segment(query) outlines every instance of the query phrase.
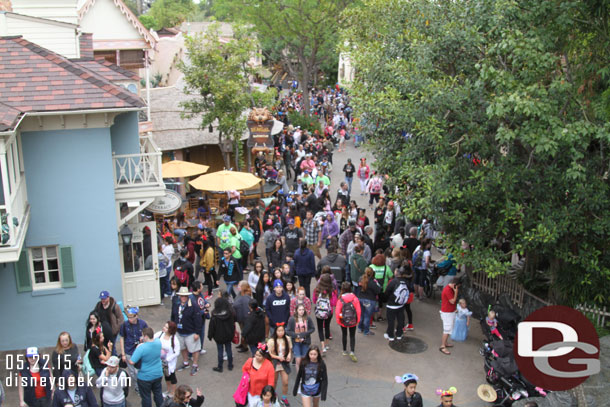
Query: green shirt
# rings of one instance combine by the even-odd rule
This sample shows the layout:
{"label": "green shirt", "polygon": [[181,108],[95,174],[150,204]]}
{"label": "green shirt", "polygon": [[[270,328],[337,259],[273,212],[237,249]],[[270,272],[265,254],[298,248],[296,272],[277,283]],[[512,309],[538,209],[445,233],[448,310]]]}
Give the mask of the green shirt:
{"label": "green shirt", "polygon": [[230,225],[225,225],[223,222],[217,229],[216,235],[219,240],[219,245],[221,249],[223,249],[227,247],[231,247],[229,245],[229,238],[231,235],[230,230],[233,226],[237,231],[237,228],[231,223],[228,224]]}
{"label": "green shirt", "polygon": [[313,184],[314,182],[314,180],[309,174],[306,178],[304,175],[301,179],[303,183],[304,184],[308,186]]}
{"label": "green shirt", "polygon": [[241,236],[238,234],[234,235],[230,235],[228,239],[228,243],[227,247],[230,248],[234,246],[236,250],[233,252],[232,256],[236,259],[241,259],[242,257],[240,250],[240,244]]}
{"label": "green shirt", "polygon": [[318,184],[320,180],[323,181],[324,185],[329,186],[330,184],[330,180],[328,176],[324,175],[322,176],[317,176],[315,181],[316,185]]}
{"label": "green shirt", "polygon": [[374,271],[375,275],[375,279],[379,282],[382,287],[383,291],[385,291],[389,280],[394,276],[390,268],[386,265],[382,266],[377,266],[372,264],[368,266]]}

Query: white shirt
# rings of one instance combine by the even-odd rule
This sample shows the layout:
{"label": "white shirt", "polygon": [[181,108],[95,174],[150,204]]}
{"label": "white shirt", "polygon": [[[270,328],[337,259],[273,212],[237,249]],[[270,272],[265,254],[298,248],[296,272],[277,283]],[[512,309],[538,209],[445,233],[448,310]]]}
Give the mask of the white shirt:
{"label": "white shirt", "polygon": [[171,346],[171,337],[168,339],[166,339],[164,334],[161,330],[160,332],[155,333],[155,338],[159,338],[162,346],[162,355],[165,353],[165,358],[162,357],[162,361],[164,358],[167,362],[169,374],[173,373],[176,369],[177,359],[180,353],[180,344],[177,335],[174,336],[174,347]]}

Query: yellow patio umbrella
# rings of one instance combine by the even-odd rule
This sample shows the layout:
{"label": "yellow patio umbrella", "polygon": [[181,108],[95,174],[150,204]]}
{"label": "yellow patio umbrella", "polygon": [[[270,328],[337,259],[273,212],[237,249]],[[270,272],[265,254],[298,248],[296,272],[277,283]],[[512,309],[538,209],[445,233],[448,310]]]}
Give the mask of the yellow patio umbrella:
{"label": "yellow patio umbrella", "polygon": [[220,191],[241,190],[250,188],[261,182],[261,179],[250,173],[224,170],[203,175],[189,182],[190,185],[199,190],[210,191]]}
{"label": "yellow patio umbrella", "polygon": [[174,160],[162,164],[162,178],[178,178],[189,177],[201,174],[206,172],[209,168],[209,166],[178,160]]}

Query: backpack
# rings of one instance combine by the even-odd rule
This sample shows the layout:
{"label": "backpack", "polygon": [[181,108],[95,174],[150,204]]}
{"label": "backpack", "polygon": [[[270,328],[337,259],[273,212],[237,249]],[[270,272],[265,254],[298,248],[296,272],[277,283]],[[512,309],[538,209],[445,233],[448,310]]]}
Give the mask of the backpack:
{"label": "backpack", "polygon": [[373,179],[375,180],[372,180],[371,189],[371,193],[372,193],[376,194],[381,192],[381,188],[382,188],[381,182],[377,179]]}
{"label": "backpack", "polygon": [[181,285],[186,286],[188,286],[190,282],[189,283],[189,278],[187,270],[182,268],[182,266],[178,266],[174,271],[174,274],[176,278],[177,278]]}
{"label": "backpack", "polygon": [[409,296],[409,290],[407,285],[405,281],[399,281],[398,285],[395,289],[393,293],[393,294],[395,298],[395,302],[399,305],[404,305],[407,303]]}
{"label": "backpack", "polygon": [[82,369],[83,373],[84,373],[89,376],[92,376],[96,374],[95,370],[94,369],[91,364],[89,357],[90,353],[90,348],[85,354],[83,358]]}
{"label": "backpack", "polygon": [[242,257],[246,257],[248,256],[250,252],[250,248],[248,243],[242,238],[241,240],[240,238],[240,245],[239,250]]}
{"label": "backpack", "polygon": [[413,255],[412,264],[413,262],[413,268],[420,270],[424,268],[423,265],[423,250],[419,249],[421,250],[416,250],[414,254]]}
{"label": "backpack", "polygon": [[356,326],[358,322],[357,319],[357,314],[355,306],[353,302],[345,302],[342,297],[340,300],[342,303],[342,311],[340,316],[343,323],[346,327],[351,327]]}
{"label": "backpack", "polygon": [[331,308],[330,299],[326,297],[319,296],[316,301],[315,308],[315,316],[320,319],[328,319],[330,315],[331,311]]}

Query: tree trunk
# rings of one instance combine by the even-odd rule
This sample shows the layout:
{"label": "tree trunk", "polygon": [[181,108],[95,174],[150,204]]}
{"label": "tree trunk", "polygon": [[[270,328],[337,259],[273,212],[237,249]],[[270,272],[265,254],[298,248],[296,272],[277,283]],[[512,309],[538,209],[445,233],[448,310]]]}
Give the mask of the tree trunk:
{"label": "tree trunk", "polygon": [[310,117],[310,101],[309,94],[310,96],[308,85],[310,77],[310,71],[309,66],[304,61],[301,65],[301,78],[299,78],[301,83],[301,87],[303,94],[303,108],[304,112],[303,112],[306,117]]}
{"label": "tree trunk", "polygon": [[223,144],[222,141],[222,132],[220,131],[219,130],[218,145],[221,151],[221,155],[223,158],[225,170],[229,168],[229,162],[228,155],[224,150]]}
{"label": "tree trunk", "polygon": [[239,160],[239,144],[238,146],[239,140],[235,140],[234,142],[234,146],[235,164],[235,169],[236,171],[240,171]]}

